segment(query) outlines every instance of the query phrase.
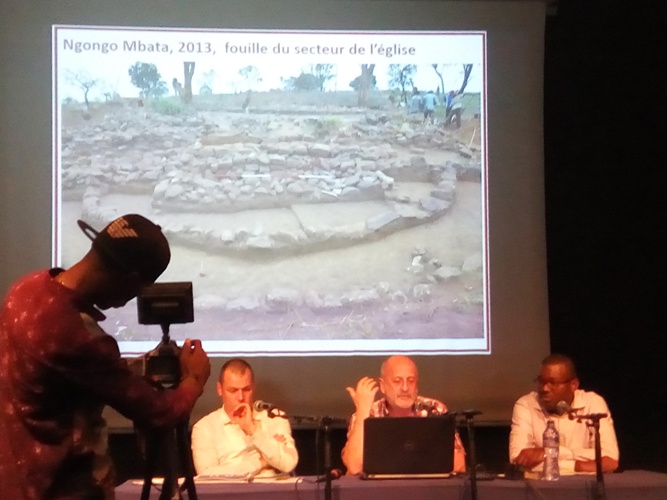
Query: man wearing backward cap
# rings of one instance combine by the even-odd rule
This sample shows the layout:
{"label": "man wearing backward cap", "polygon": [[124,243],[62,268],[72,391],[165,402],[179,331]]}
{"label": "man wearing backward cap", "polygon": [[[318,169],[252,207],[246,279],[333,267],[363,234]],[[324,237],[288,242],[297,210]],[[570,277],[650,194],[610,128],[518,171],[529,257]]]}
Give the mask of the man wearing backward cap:
{"label": "man wearing backward cap", "polygon": [[170,259],[169,245],[159,226],[140,215],[128,214],[113,221],[99,233],[82,220],[78,225],[92,241],[92,248],[82,259],[67,270],[57,268],[35,272],[21,279],[11,287],[0,313],[0,482],[5,498],[43,499],[76,498],[96,499],[113,498],[114,476],[106,441],[106,424],[102,416],[103,406],[109,405],[139,425],[170,427],[187,419],[210,373],[209,361],[198,340],[186,340],[180,354],[181,382],[174,390],[162,391],[132,371],[121,357],[116,341],[97,324],[106,318],[100,310],[123,306],[137,295],[142,287],[153,283],[167,267]]}

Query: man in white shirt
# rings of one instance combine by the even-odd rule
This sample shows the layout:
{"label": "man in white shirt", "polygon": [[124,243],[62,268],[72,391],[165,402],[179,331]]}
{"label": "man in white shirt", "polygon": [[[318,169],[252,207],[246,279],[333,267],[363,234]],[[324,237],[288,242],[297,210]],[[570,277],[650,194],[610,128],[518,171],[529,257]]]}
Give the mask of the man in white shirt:
{"label": "man in white shirt", "polygon": [[192,431],[192,448],[194,465],[199,475],[245,476],[268,476],[292,472],[297,465],[298,455],[288,420],[282,417],[283,413],[275,409],[256,411],[252,407],[255,384],[253,370],[245,360],[236,358],[224,363],[217,384],[217,391],[222,400],[222,407],[207,415],[196,423]]}
{"label": "man in white shirt", "polygon": [[[538,389],[522,397],[516,402],[513,411],[509,450],[510,461],[528,470],[540,470],[543,464],[544,450],[542,443],[542,435],[546,427],[547,420],[554,420],[555,424],[560,436],[559,463],[561,472],[596,472],[594,427],[587,425],[587,419],[578,420],[576,415],[608,414],[600,422],[601,463],[603,472],[612,472],[618,467],[619,451],[611,414],[605,400],[596,393],[579,389],[579,382],[573,362],[568,356],[553,354],[542,360],[540,373],[536,380]],[[563,411],[563,408],[571,408],[571,411]]]}

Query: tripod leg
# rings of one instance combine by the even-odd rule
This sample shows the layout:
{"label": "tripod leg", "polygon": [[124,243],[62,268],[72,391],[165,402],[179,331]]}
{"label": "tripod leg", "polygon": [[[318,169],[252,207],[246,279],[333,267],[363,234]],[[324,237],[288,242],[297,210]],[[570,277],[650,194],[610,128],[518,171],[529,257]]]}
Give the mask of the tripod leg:
{"label": "tripod leg", "polygon": [[141,496],[141,500],[148,500],[150,496],[150,490],[152,485],[153,475],[155,469],[155,465],[158,455],[159,441],[158,436],[154,433],[149,433],[145,439],[145,461],[146,459]]}
{"label": "tripod leg", "polygon": [[161,493],[160,500],[181,500],[182,498],[178,483],[178,464],[177,457],[178,453],[176,435],[176,429],[170,429],[164,433],[164,448],[166,460],[166,471]]}
{"label": "tripod leg", "polygon": [[180,449],[181,464],[185,475],[185,481],[183,487],[188,491],[188,500],[197,500],[197,495],[194,480],[195,471],[190,443],[188,437],[188,432],[187,423],[177,425],[176,433],[177,445]]}

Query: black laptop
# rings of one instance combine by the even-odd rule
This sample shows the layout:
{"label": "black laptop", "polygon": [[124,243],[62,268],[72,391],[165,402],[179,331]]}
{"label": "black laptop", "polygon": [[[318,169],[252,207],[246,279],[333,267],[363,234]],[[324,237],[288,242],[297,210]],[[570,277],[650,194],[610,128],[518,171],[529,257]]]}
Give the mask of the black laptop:
{"label": "black laptop", "polygon": [[361,477],[366,479],[428,478],[449,477],[453,469],[455,423],[453,414],[424,417],[399,417],[367,418],[364,423],[363,472]]}

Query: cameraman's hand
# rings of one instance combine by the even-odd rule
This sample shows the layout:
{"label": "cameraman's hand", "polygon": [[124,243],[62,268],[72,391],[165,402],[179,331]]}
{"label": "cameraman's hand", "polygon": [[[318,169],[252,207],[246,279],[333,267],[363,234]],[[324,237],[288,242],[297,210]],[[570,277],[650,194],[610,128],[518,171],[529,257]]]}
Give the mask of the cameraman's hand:
{"label": "cameraman's hand", "polygon": [[207,355],[202,348],[200,340],[196,340],[186,339],[181,349],[180,356],[180,363],[182,378],[193,377],[199,384],[203,388],[210,374],[210,363]]}

